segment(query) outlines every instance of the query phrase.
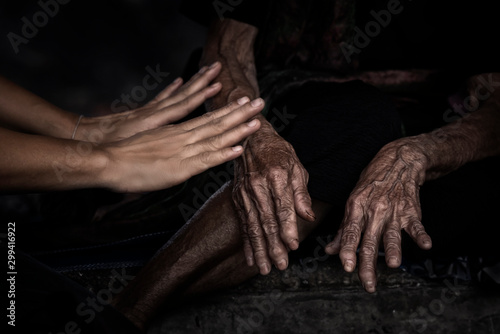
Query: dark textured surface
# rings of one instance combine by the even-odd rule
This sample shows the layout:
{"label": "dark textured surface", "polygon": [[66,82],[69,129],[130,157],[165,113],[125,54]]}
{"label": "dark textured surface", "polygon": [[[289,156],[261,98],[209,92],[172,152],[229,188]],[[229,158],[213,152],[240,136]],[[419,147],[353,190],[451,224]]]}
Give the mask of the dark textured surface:
{"label": "dark textured surface", "polygon": [[[500,333],[500,291],[477,283],[455,280],[451,278],[432,280],[416,277],[401,269],[389,269],[379,260],[378,291],[373,294],[366,293],[361,286],[356,273],[347,273],[342,270],[337,257],[305,262],[294,258],[289,269],[281,273],[274,269],[269,276],[258,276],[237,287],[213,293],[182,305],[169,301],[165,302],[169,310],[162,311],[149,328],[148,333],[355,333]],[[110,270],[67,274],[71,277],[96,291],[106,286],[109,280]],[[137,272],[138,268],[128,268],[127,273],[132,274]]]}

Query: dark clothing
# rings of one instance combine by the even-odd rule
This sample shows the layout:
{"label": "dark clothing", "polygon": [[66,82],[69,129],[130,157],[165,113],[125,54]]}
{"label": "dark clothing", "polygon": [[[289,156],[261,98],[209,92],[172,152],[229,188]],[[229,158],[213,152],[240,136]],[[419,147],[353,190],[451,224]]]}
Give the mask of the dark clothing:
{"label": "dark clothing", "polygon": [[[286,0],[256,1],[250,0],[232,1],[184,0],[182,10],[185,15],[198,22],[206,24],[213,19],[230,18],[256,26],[262,35],[256,44],[257,64],[264,64],[270,61],[279,65],[298,66],[304,65],[343,72],[356,68],[360,70],[411,69],[417,68],[438,69],[462,73],[464,78],[477,73],[500,71],[500,51],[494,42],[500,32],[497,10],[493,1],[481,0],[473,3],[448,0],[435,2],[430,1],[388,0],[314,0]],[[356,47],[359,51],[352,54],[353,62],[347,64],[342,61],[345,54],[339,47],[343,43]],[[214,4],[227,4],[220,8]],[[322,57],[329,54],[329,60]]]}
{"label": "dark clothing", "polygon": [[87,289],[22,252],[16,251],[16,266],[18,273],[16,277],[16,330],[24,334],[68,333],[66,332],[97,334],[137,334],[142,333],[120,313],[108,304],[115,294],[127,284],[127,276],[123,277],[122,272],[116,272],[110,279],[108,287],[94,294]]}

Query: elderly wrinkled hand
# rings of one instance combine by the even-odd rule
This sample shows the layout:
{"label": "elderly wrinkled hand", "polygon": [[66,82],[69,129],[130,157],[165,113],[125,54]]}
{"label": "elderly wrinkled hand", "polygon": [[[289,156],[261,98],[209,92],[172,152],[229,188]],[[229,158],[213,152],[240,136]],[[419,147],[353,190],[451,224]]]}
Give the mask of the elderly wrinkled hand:
{"label": "elderly wrinkled hand", "polygon": [[404,138],[388,144],[382,149],[365,169],[349,198],[346,205],[344,220],[333,241],[327,245],[325,250],[329,254],[338,254],[345,270],[351,272],[356,268],[356,253],[359,243],[359,277],[366,291],[373,293],[376,289],[376,266],[379,247],[382,241],[385,251],[386,262],[389,267],[396,268],[400,266],[402,257],[401,246],[401,232],[403,228],[422,249],[430,249],[432,245],[430,236],[426,233],[421,221],[421,211],[419,197],[419,188],[424,183],[427,159],[424,153],[420,150],[418,145],[413,145],[412,140]]}
{"label": "elderly wrinkled hand", "polygon": [[243,244],[246,261],[249,266],[256,264],[259,268],[261,274],[269,274],[272,263],[280,270],[286,269],[288,265],[288,250],[298,249],[299,243],[297,224],[297,214],[305,220],[311,221],[315,219],[311,205],[311,199],[307,190],[308,174],[296,155],[293,147],[275,132],[267,129],[261,129],[258,138],[245,141],[245,152],[241,158],[237,159],[236,168],[236,180],[233,192],[233,199],[241,221]]}

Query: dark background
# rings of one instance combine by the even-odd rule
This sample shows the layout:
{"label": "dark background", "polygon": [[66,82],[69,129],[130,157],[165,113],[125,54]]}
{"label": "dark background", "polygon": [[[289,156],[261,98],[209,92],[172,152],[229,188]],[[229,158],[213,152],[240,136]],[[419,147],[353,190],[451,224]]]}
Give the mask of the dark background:
{"label": "dark background", "polygon": [[27,44],[20,44],[17,55],[6,35],[11,32],[22,36],[22,17],[26,17],[32,23],[34,13],[42,10],[37,1],[2,1],[0,5],[0,74],[21,85],[66,110],[84,114],[109,113],[111,102],[120,97],[122,93],[129,93],[134,86],[142,84],[142,80],[146,73],[146,65],[155,68],[158,63],[162,72],[171,73],[158,89],[151,93],[145,101],[154,97],[155,93],[182,73],[192,51],[204,44],[205,28],[180,14],[178,10],[181,0],[92,0],[88,1],[72,0],[68,4],[60,5],[57,14],[49,20]]}

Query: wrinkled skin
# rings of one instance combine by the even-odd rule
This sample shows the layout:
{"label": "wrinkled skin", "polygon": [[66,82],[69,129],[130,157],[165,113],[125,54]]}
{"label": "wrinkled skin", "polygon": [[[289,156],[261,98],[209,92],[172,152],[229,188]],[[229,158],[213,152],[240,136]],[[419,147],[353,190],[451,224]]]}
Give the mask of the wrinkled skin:
{"label": "wrinkled skin", "polygon": [[287,251],[298,249],[299,241],[297,229],[297,214],[302,218],[308,221],[314,221],[314,217],[311,207],[311,199],[307,190],[307,184],[309,175],[298,159],[292,146],[276,134],[270,134],[252,142],[247,140],[245,154],[236,162],[236,183],[233,190],[233,200],[241,222],[243,246],[247,263],[250,267],[256,262],[262,274],[268,274],[272,264],[282,271],[288,267]]}
{"label": "wrinkled skin", "polygon": [[[307,191],[308,174],[300,162],[292,146],[277,133],[262,114],[254,117],[260,121],[262,128],[243,142],[244,154],[235,161],[235,182],[233,192],[233,200],[241,221],[241,229],[246,261],[249,266],[256,264],[264,275],[270,272],[272,264],[283,271],[288,265],[287,249],[293,250],[298,248],[297,214],[308,221],[314,221],[314,215],[311,205],[311,200]],[[256,74],[253,45],[258,29],[248,24],[229,19],[222,21],[217,20],[210,28],[201,63],[207,64],[217,60],[223,64],[222,69],[216,80],[222,83],[221,92],[212,98],[207,105],[208,110],[212,110],[243,97],[255,98],[259,95],[259,91]]]}
{"label": "wrinkled skin", "polygon": [[425,180],[425,169],[427,158],[419,149],[403,139],[390,143],[382,149],[365,169],[350,196],[346,205],[344,220],[334,239],[326,248],[328,254],[338,254],[345,270],[349,272],[353,271],[356,265],[356,251],[359,244],[359,277],[366,291],[374,292],[376,288],[376,264],[379,247],[383,242],[387,266],[394,268],[400,266],[402,257],[401,246],[401,230],[405,230],[422,249],[430,249],[432,245],[430,236],[426,233],[421,221],[421,212],[419,198],[419,189]]}

